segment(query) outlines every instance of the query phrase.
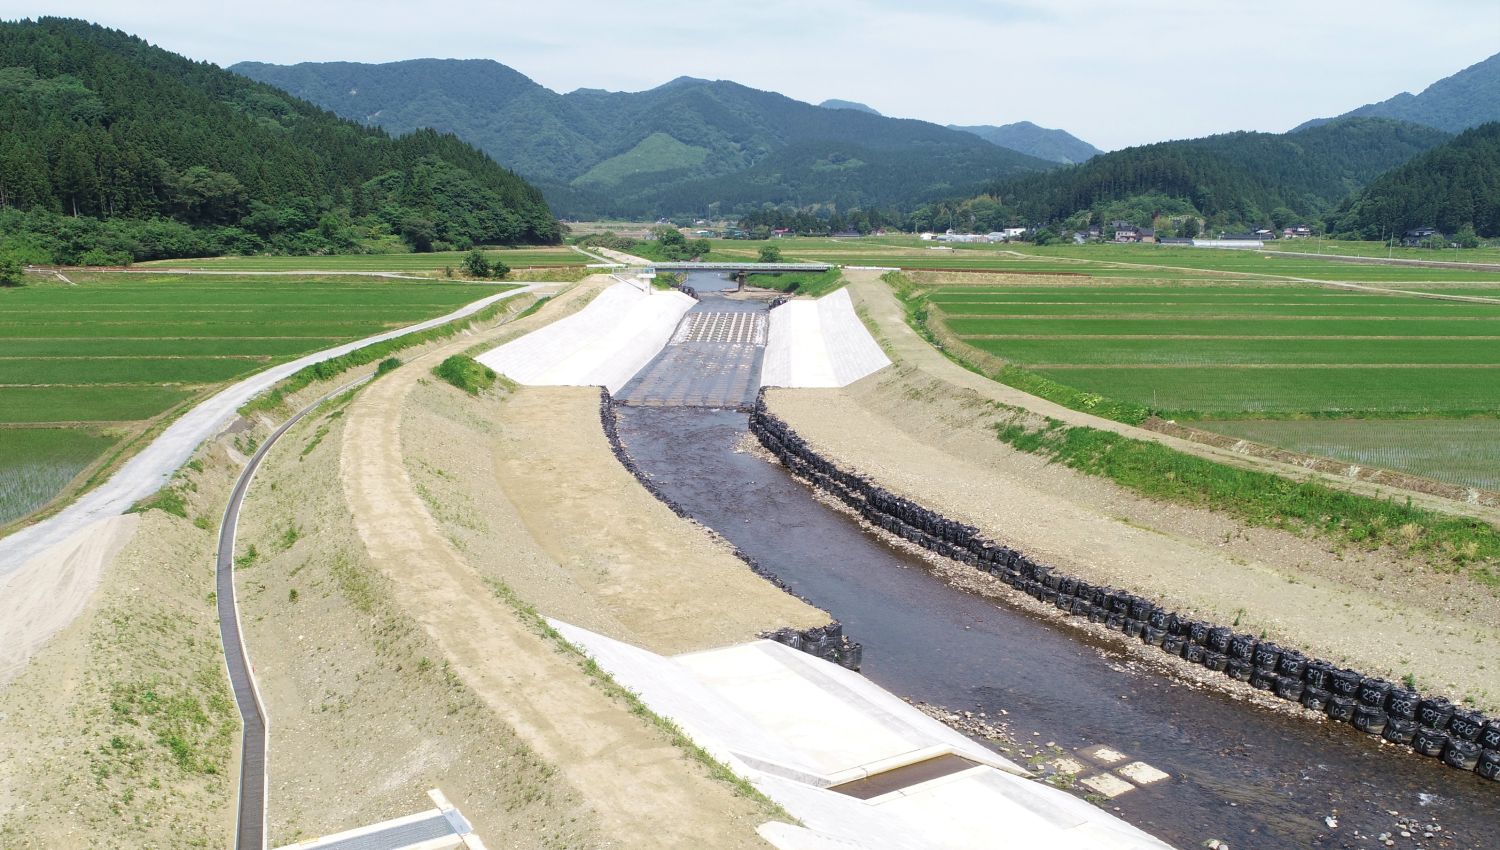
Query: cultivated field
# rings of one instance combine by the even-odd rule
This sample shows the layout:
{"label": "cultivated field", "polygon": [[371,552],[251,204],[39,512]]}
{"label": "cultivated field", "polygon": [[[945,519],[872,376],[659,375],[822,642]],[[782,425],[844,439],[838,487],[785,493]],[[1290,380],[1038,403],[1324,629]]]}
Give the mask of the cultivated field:
{"label": "cultivated field", "polygon": [[963,354],[993,366],[999,360],[1074,391],[1073,401],[1117,400],[1177,421],[1215,422],[1212,430],[1350,462],[1424,475],[1464,486],[1494,487],[1493,472],[1500,460],[1494,449],[1500,406],[1500,304],[1440,300],[1299,283],[1241,282],[1102,283],[1081,281],[1076,284],[935,286],[926,290],[929,322]]}
{"label": "cultivated field", "polygon": [[297,356],[444,314],[495,290],[471,284],[368,279],[92,274],[74,276],[74,285],[33,276],[27,286],[0,290],[0,527],[26,515],[97,471],[116,446],[123,446],[230,381]]}
{"label": "cultivated field", "polygon": [[[770,241],[712,240],[713,258],[742,259],[755,256],[761,246],[773,243],[788,259],[851,265],[900,267],[905,269],[976,270],[1033,275],[1081,275],[1100,278],[1144,278],[1162,280],[1215,280],[1291,278],[1390,285],[1411,283],[1466,284],[1482,285],[1496,281],[1496,272],[1347,263],[1319,258],[1279,255],[1256,251],[1219,250],[1149,245],[1094,244],[1040,247],[1023,243],[938,245],[905,235],[848,239],[809,237],[787,238]],[[1428,252],[1426,259],[1453,259],[1452,252]],[[1481,261],[1489,256],[1479,252],[1463,252],[1467,261]]]}
{"label": "cultivated field", "polygon": [[[460,272],[467,252],[450,252],[301,256],[258,256],[163,260],[136,264],[140,268],[234,271],[324,271],[433,273],[442,271],[448,266]],[[492,261],[502,261],[512,269],[561,266],[583,266],[593,260],[567,247],[542,247],[517,249],[486,249],[482,252]]]}

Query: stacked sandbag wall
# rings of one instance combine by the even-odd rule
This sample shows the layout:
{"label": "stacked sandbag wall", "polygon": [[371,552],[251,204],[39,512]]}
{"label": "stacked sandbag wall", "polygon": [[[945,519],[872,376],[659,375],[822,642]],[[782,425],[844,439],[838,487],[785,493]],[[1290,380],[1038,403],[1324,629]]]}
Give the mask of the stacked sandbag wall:
{"label": "stacked sandbag wall", "polygon": [[1500,780],[1500,720],[1457,706],[1440,697],[1426,697],[1406,687],[1334,665],[1214,623],[1169,611],[1151,600],[1125,591],[1084,581],[982,537],[976,528],[953,521],[841,468],[816,453],[799,435],[766,408],[763,391],[749,420],[752,433],[793,474],[839,500],[871,524],[927,550],[991,574],[1012,587],[1075,617],[1083,617],[1171,654],[1313,710],[1461,770],[1474,771],[1487,779]]}
{"label": "stacked sandbag wall", "polygon": [[[852,670],[859,671],[862,658],[862,646],[843,635],[842,626],[835,620],[828,625],[805,630],[783,629],[762,634],[763,638],[777,641],[833,662]],[[600,421],[614,456],[637,480],[644,488],[681,518],[693,520],[686,509],[662,492],[627,453],[619,436],[615,408],[616,403],[607,389],[601,387],[600,410]],[[755,572],[788,593],[790,589],[772,573],[737,547],[730,544],[734,555],[744,562]]]}

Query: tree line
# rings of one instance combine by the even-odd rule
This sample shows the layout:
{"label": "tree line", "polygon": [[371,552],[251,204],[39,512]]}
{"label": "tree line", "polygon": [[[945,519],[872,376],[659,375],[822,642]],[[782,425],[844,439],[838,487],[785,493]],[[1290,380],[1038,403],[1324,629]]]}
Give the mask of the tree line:
{"label": "tree line", "polygon": [[465,248],[475,244],[556,242],[560,232],[539,191],[480,152],[452,136],[422,130],[398,138],[336,117],[264,84],[159,49],[124,33],[75,20],[46,18],[0,24],[0,247],[31,262],[112,262],[235,252],[307,253]]}

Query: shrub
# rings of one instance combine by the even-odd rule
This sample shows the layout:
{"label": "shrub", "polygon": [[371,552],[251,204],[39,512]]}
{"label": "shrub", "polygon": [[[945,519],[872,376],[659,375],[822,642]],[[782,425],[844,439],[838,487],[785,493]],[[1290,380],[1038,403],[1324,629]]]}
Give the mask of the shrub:
{"label": "shrub", "polygon": [[436,376],[472,395],[476,395],[492,386],[498,377],[495,372],[472,358],[464,355],[453,355],[441,362],[433,371]]}

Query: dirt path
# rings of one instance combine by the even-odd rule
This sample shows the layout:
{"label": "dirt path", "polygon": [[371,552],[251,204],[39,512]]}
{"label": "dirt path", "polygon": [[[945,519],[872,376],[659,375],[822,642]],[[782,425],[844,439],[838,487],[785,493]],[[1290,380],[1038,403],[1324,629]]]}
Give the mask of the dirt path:
{"label": "dirt path", "polygon": [[[453,672],[541,757],[556,767],[559,777],[586,799],[604,833],[619,847],[701,847],[707,835],[720,847],[764,847],[754,830],[760,818],[754,805],[711,778],[656,731],[594,685],[580,671],[576,663],[529,630],[464,559],[434,521],[405,470],[400,429],[403,403],[435,362],[474,343],[466,340],[433,351],[373,384],[349,409],[343,441],[342,480],[356,529],[375,567],[390,580],[399,600],[442,651]],[[589,522],[588,517],[558,517],[556,522]]]}
{"label": "dirt path", "polygon": [[1459,502],[1425,493],[1351,479],[1273,460],[1244,454],[1099,417],[1059,405],[969,371],[945,357],[915,333],[905,321],[904,308],[880,277],[879,271],[848,271],[849,289],[857,308],[874,326],[872,332],[897,366],[919,371],[926,376],[982,398],[1023,409],[1072,425],[1081,425],[1141,440],[1160,443],[1173,449],[1235,467],[1272,473],[1295,480],[1315,480],[1328,486],[1379,498],[1411,499],[1413,503],[1432,510],[1477,518],[1500,525],[1500,508]]}

